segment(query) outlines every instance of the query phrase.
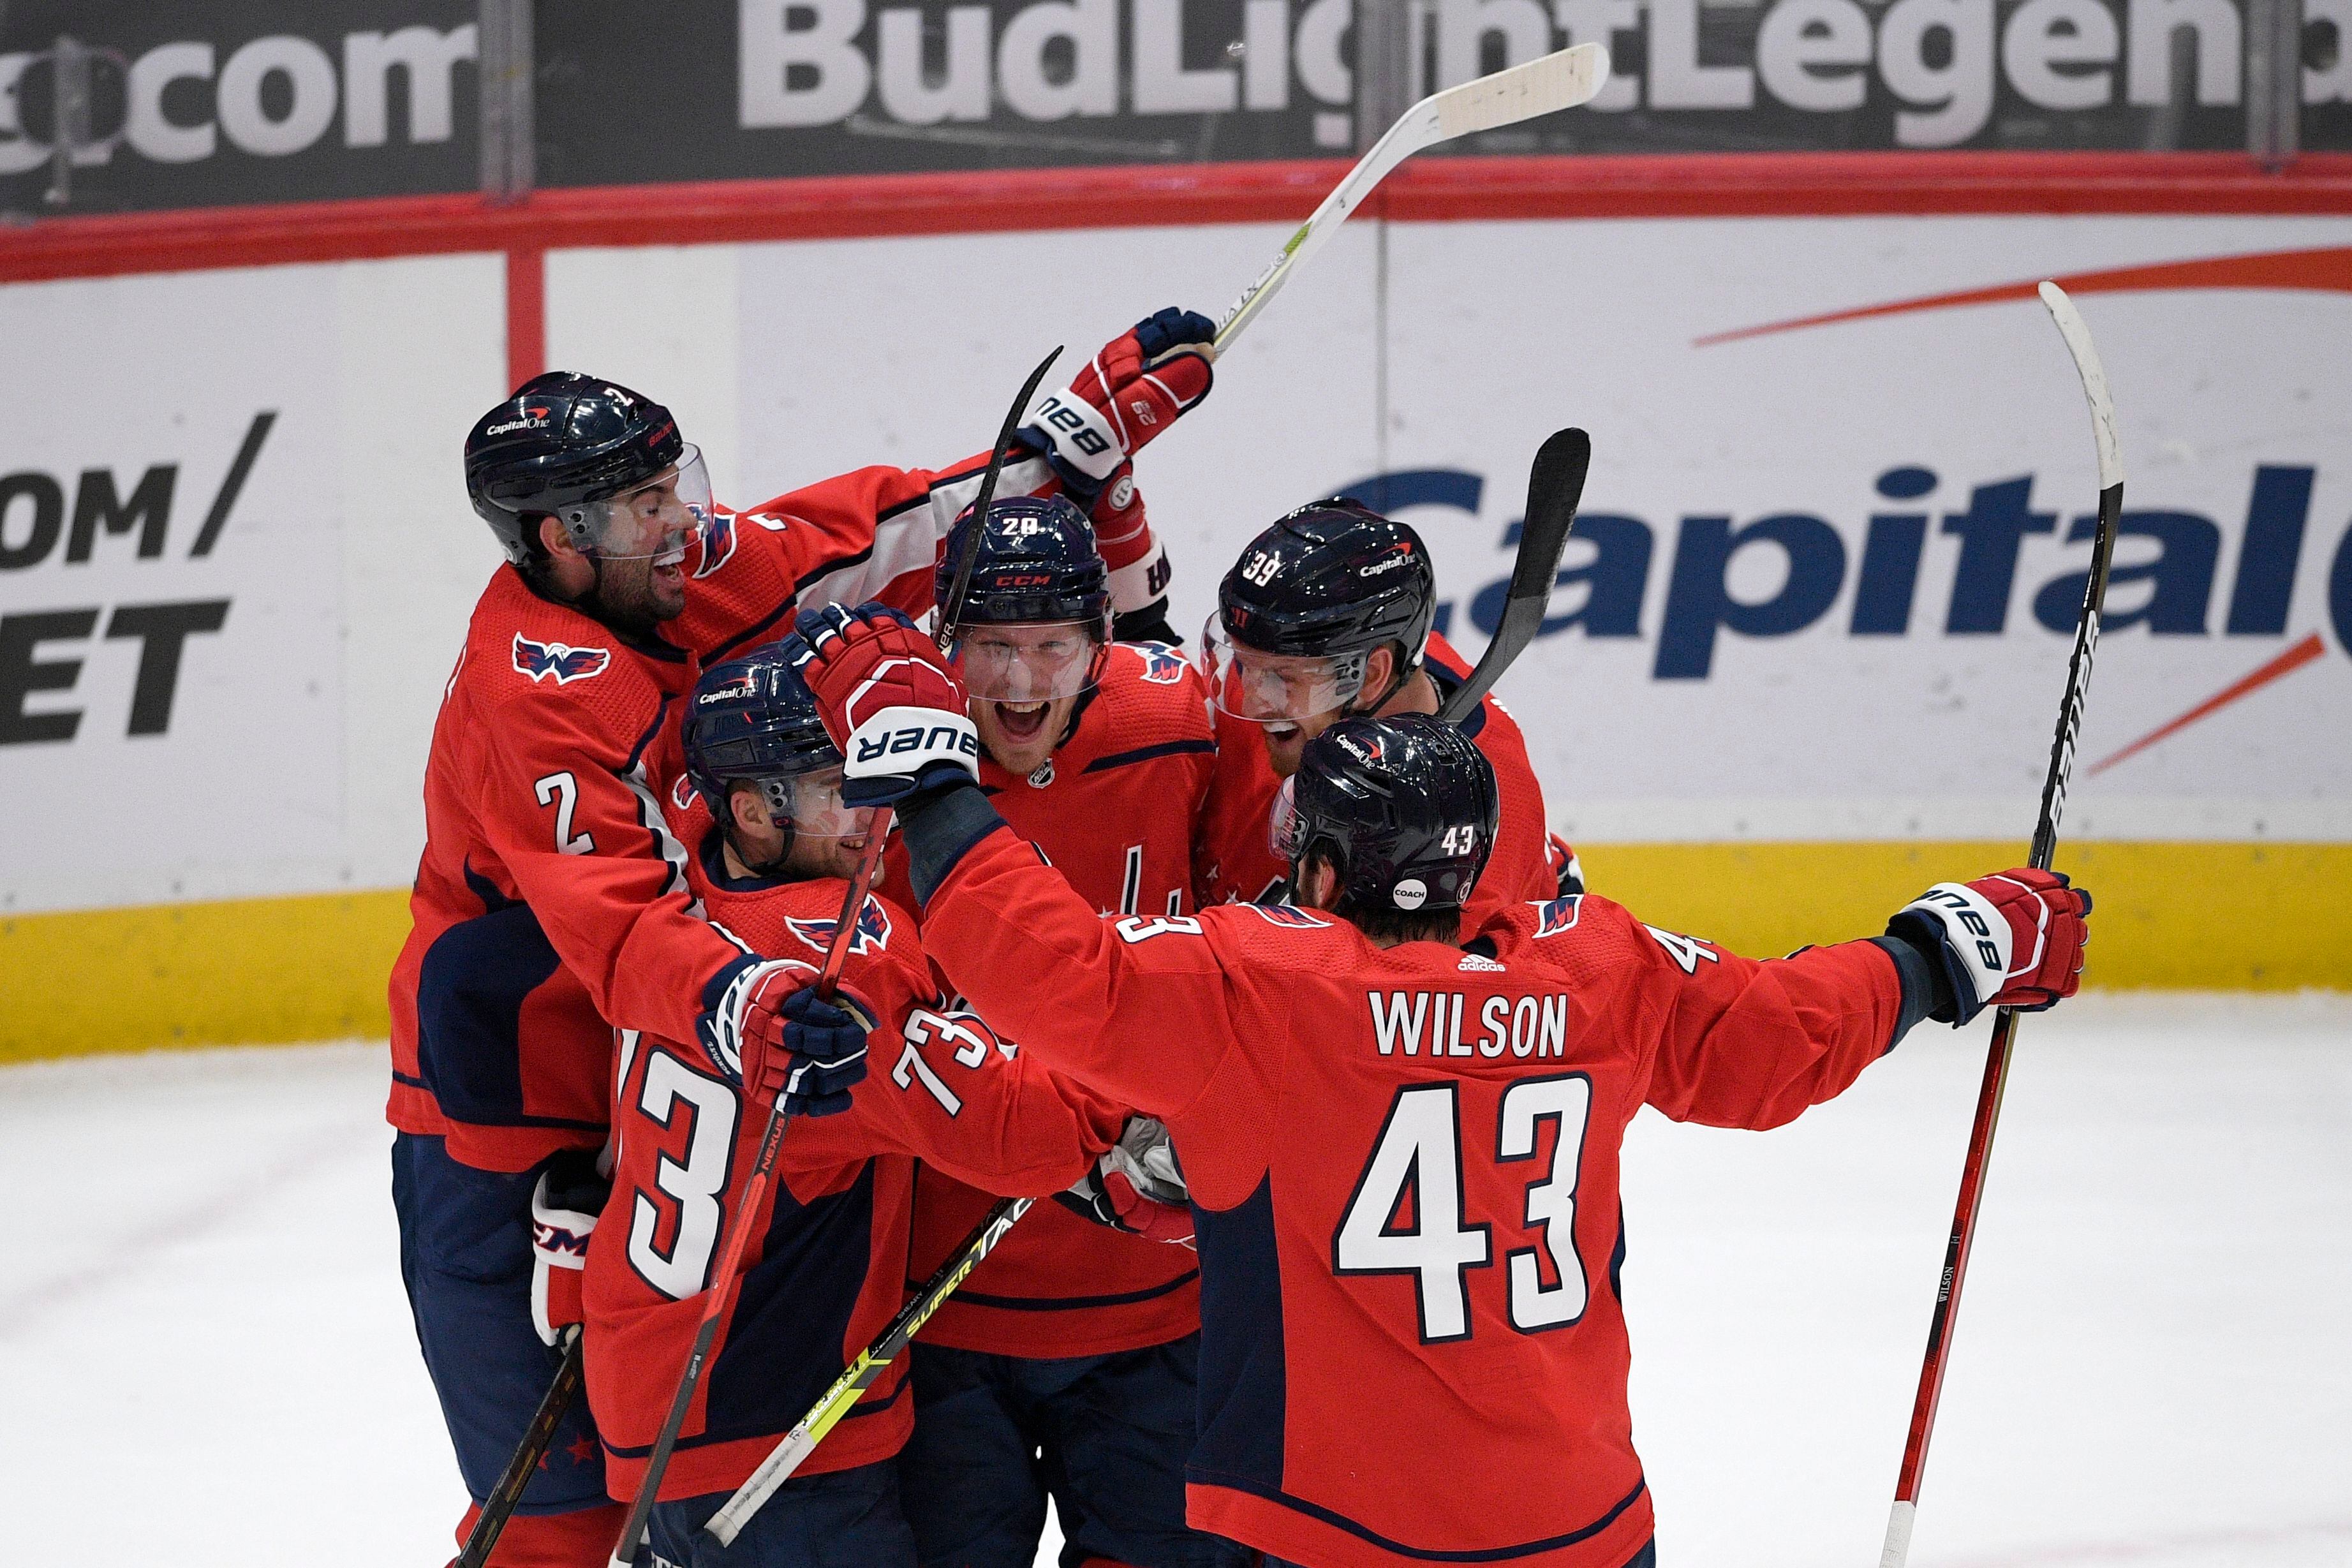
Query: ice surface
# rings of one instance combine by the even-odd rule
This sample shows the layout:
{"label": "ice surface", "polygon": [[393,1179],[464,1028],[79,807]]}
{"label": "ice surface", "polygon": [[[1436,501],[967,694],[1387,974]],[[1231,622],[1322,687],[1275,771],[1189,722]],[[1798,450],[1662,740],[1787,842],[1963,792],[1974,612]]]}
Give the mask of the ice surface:
{"label": "ice surface", "polygon": [[[2024,1023],[1914,1542],[1919,1568],[2352,1563],[2352,999],[2091,998]],[[389,1207],[382,1047],[361,1045],[107,1058],[0,1069],[0,1472],[20,1538],[44,1555],[92,1563],[400,1565],[443,1562],[459,1486],[405,1314]],[[1627,1304],[1635,1346],[1634,1406],[1668,1563],[1873,1564],[1879,1550],[1982,1055],[1982,1026],[1958,1037],[1929,1026],[1840,1100],[1764,1136],[1637,1121],[1626,1150]],[[1467,1455],[1458,1469],[1414,1484],[1526,1488],[1542,1478],[1486,1475]]]}

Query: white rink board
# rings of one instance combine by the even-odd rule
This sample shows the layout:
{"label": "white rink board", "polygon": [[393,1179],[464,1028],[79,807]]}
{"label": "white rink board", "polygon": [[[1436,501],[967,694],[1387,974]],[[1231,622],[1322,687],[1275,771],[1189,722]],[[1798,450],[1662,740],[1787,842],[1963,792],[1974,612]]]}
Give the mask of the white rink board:
{"label": "white rink board", "polygon": [[[1948,632],[1973,492],[2024,479],[2034,512],[2086,515],[2096,492],[2087,417],[2059,336],[2031,301],[1929,310],[1700,348],[1694,338],[1806,314],[2148,262],[2352,244],[2340,218],[1966,218],[1478,222],[1349,226],[1237,345],[1209,403],[1144,456],[1141,481],[1175,555],[1177,622],[1190,632],[1244,542],[1284,509],[1348,483],[1407,475],[1458,642],[1475,653],[1479,599],[1505,577],[1529,456],[1551,427],[1580,423],[1595,437],[1587,531],[1650,556],[1598,637],[1572,627],[1538,639],[1503,689],[1525,724],[1559,826],[1584,841],[2014,837],[2041,778],[2069,638],[2036,621],[2035,595],[2087,558],[2087,545],[2026,533],[2011,575],[1979,566],[1962,600],[2002,612],[2001,632]],[[459,257],[0,287],[0,321],[24,375],[1,391],[0,473],[48,475],[60,495],[59,539],[37,563],[0,566],[0,615],[94,611],[92,634],[0,653],[0,709],[87,713],[73,740],[0,744],[0,796],[23,805],[0,866],[0,913],[403,885],[422,841],[418,789],[435,703],[495,548],[462,499],[458,444],[505,380],[500,258]],[[2323,658],[2074,791],[2069,833],[2114,838],[2352,840],[2351,555],[2351,295],[2179,289],[2079,296],[2116,388],[2131,510],[2178,513],[2166,632],[2116,626],[2105,640],[2082,754],[2095,762],[2318,633]],[[1272,224],[578,251],[550,257],[547,334],[553,363],[612,374],[674,404],[731,500],[751,500],[865,462],[939,465],[978,449],[1029,364],[1056,341],[1076,357],[1163,301],[1220,310],[1286,234]],[[223,630],[187,637],[166,733],[126,736],[140,644],[102,635],[118,605],[226,599]],[[179,470],[162,554],[142,560],[132,533],[96,535],[88,562],[67,561],[83,469],[107,469],[121,500],[156,463]],[[1872,516],[1926,517],[1908,621],[1897,636],[1853,631]],[[1692,541],[1776,515],[1799,517],[1811,576],[1792,582],[1781,546],[1757,542],[1671,591]],[[2231,633],[2258,469],[2273,488],[2263,574],[2294,573],[2291,596]],[[278,413],[213,553],[188,552],[239,441],[258,410]],[[1790,605],[1817,600],[1772,636],[1707,630],[1710,596]],[[142,832],[91,834],[92,803],[137,780]],[[2277,477],[2309,472],[2299,547],[2281,556]],[[9,690],[9,660],[82,661],[66,689]],[[29,493],[0,514],[0,563],[28,548],[39,506]],[[1887,500],[1873,486],[1901,468],[1932,476],[1925,495]],[[2143,605],[2147,585],[2118,583],[2112,615]],[[2149,559],[2155,541],[2126,539],[2119,564]],[[1563,620],[1589,602],[1572,583],[1555,605]]]}

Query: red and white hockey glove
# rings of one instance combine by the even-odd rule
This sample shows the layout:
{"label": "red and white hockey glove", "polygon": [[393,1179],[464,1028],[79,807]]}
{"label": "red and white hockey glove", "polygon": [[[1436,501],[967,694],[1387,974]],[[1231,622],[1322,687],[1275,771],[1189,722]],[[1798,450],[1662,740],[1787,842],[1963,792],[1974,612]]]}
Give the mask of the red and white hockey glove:
{"label": "red and white hockey glove", "polygon": [[1089,506],[1126,461],[1208,395],[1214,376],[1208,355],[1198,348],[1214,338],[1214,324],[1199,313],[1171,307],[1156,312],[1099,351],[1069,386],[1045,398],[1018,434],[1023,443],[1045,454],[1074,500]]}
{"label": "red and white hockey glove", "polygon": [[1194,1226],[1188,1193],[1166,1128],[1156,1120],[1139,1116],[1129,1119],[1118,1142],[1104,1153],[1090,1173],[1061,1196],[1066,1205],[1093,1221],[1155,1242],[1194,1247]]}
{"label": "red and white hockey glove", "polygon": [[568,1151],[552,1157],[538,1177],[532,1195],[533,1268],[530,1301],[534,1326],[542,1341],[551,1347],[561,1343],[568,1328],[583,1322],[583,1283],[590,1238],[611,1187],[608,1178],[598,1170],[595,1152]]}
{"label": "red and white hockey glove", "polygon": [[1096,500],[1088,515],[1106,566],[1116,640],[1179,642],[1167,620],[1168,589],[1173,573],[1164,546],[1150,523],[1142,494],[1134,482],[1130,464],[1123,463]]}
{"label": "red and white hockey glove", "polygon": [[1953,1005],[1929,1014],[1938,1021],[1965,1025],[1986,1006],[2004,1006],[2024,1011],[2044,1010],[2079,989],[2092,900],[2086,891],[2071,887],[2065,875],[2021,868],[1964,883],[1938,883],[1893,917],[1886,932],[1924,952],[1947,979]]}
{"label": "red and white hockey glove", "polygon": [[827,731],[845,755],[843,801],[851,807],[879,806],[961,776],[976,780],[979,745],[961,680],[944,661],[934,641],[898,610],[871,602],[852,611],[835,605],[803,612],[784,648],[811,689]]}

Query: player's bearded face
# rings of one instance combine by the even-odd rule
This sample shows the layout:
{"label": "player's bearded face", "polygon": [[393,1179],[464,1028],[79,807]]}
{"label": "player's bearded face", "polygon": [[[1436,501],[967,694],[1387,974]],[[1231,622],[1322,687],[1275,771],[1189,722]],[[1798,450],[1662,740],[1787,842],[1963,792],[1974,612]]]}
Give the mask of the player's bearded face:
{"label": "player's bearded face", "polygon": [[679,464],[637,489],[601,504],[590,523],[597,568],[595,596],[605,621],[627,628],[649,628],[682,615],[686,602],[685,558],[688,545],[707,524],[712,511],[709,484],[698,451],[688,446]]}

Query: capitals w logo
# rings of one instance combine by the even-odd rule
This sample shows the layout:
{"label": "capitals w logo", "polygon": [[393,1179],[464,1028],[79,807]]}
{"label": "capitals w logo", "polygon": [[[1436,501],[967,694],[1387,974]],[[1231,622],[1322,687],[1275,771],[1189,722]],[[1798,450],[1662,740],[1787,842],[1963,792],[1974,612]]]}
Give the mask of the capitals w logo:
{"label": "capitals w logo", "polygon": [[1582,895],[1572,895],[1536,904],[1538,918],[1532,935],[1537,938],[1548,937],[1572,929],[1578,923]]}
{"label": "capitals w logo", "polygon": [[575,647],[559,641],[540,643],[517,633],[513,638],[512,658],[514,670],[530,678],[535,683],[551,675],[559,685],[600,675],[609,667],[611,656],[607,648],[588,647]]}
{"label": "capitals w logo", "polygon": [[709,577],[724,566],[734,552],[737,543],[736,521],[734,514],[714,509],[704,520],[701,534],[701,561],[692,575],[698,579]]}
{"label": "capitals w logo", "polygon": [[1301,929],[1326,929],[1332,923],[1328,919],[1289,905],[1270,905],[1250,904],[1244,906],[1272,925]]}
{"label": "capitals w logo", "polygon": [[[886,949],[892,929],[887,914],[881,904],[869,895],[860,910],[848,951],[853,955],[862,956]],[[806,945],[821,953],[828,951],[838,926],[836,919],[798,919],[787,917],[785,923],[793,934]]]}
{"label": "capitals w logo", "polygon": [[1174,685],[1181,681],[1188,661],[1180,652],[1169,645],[1153,642],[1129,644],[1144,661],[1141,679],[1150,684]]}

